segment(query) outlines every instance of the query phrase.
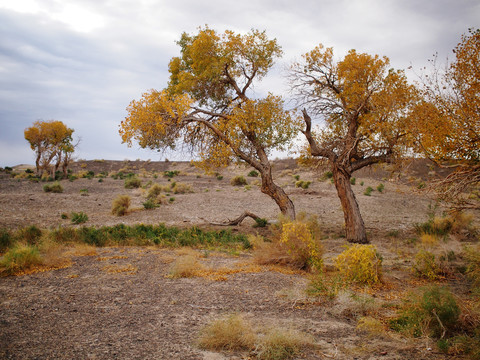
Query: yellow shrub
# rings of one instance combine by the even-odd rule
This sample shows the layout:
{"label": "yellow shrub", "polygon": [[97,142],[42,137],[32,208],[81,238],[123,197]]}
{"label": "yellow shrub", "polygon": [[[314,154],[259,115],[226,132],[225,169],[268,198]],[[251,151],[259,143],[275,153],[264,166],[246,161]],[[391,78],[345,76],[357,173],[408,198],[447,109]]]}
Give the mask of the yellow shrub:
{"label": "yellow shrub", "polygon": [[372,285],[381,281],[382,275],[382,258],[378,253],[374,245],[365,245],[355,244],[348,247],[346,250],[336,257],[335,263],[344,281],[362,284]]}
{"label": "yellow shrub", "polygon": [[384,334],[385,332],[385,328],[384,326],[379,320],[369,316],[365,316],[360,318],[357,323],[357,330],[362,331],[367,333],[372,337]]}
{"label": "yellow shrub", "polygon": [[433,247],[437,245],[438,243],[438,238],[436,235],[432,234],[422,234],[420,239],[422,244],[423,245],[427,247]]}
{"label": "yellow shrub", "polygon": [[129,209],[131,201],[130,196],[126,195],[119,195],[114,200],[112,204],[112,208],[111,212],[113,215],[120,216],[126,215]]}
{"label": "yellow shrub", "polygon": [[295,262],[302,264],[309,264],[318,269],[321,269],[322,263],[322,257],[321,259],[322,252],[320,247],[313,237],[306,223],[295,221],[283,224],[280,242],[286,245]]}
{"label": "yellow shrub", "polygon": [[426,278],[430,280],[434,280],[438,279],[441,272],[440,268],[437,264],[434,254],[428,251],[422,249],[415,255],[415,261],[413,265],[413,270],[416,276]]}

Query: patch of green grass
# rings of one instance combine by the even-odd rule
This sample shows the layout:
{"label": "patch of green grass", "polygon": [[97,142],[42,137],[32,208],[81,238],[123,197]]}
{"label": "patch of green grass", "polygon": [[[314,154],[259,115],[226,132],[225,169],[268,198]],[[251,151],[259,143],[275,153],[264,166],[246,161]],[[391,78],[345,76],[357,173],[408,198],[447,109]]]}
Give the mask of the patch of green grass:
{"label": "patch of green grass", "polygon": [[37,247],[32,245],[18,244],[12,248],[8,250],[0,261],[0,274],[5,275],[11,275],[17,273],[21,271],[27,270],[35,266],[41,265],[43,262],[41,255]]}
{"label": "patch of green grass", "polygon": [[383,183],[381,183],[376,187],[378,188],[376,188],[378,192],[382,193],[383,192],[385,187]]}
{"label": "patch of green grass", "polygon": [[139,178],[135,177],[130,177],[126,179],[125,178],[125,183],[124,185],[126,189],[140,188],[141,186],[141,181]]}
{"label": "patch of green grass", "polygon": [[32,225],[28,226],[18,230],[16,234],[16,239],[19,241],[27,243],[29,245],[35,245],[39,243],[41,238],[43,234],[42,230],[35,225]]}
{"label": "patch of green grass", "polygon": [[249,172],[247,176],[250,177],[258,177],[259,175],[258,171],[254,170],[253,170]]}
{"label": "patch of green grass", "polygon": [[74,224],[80,224],[84,223],[88,221],[88,216],[86,213],[82,212],[76,213],[78,212],[72,212],[71,215],[71,223]]}
{"label": "patch of green grass", "polygon": [[164,177],[170,178],[170,179],[178,175],[179,175],[179,171],[178,170],[174,170],[172,171],[165,171],[163,175],[164,175]]}
{"label": "patch of green grass", "polygon": [[43,187],[44,192],[61,193],[64,191],[64,190],[61,184],[57,182],[52,183],[54,184],[45,184]]}
{"label": "patch of green grass", "polygon": [[365,189],[364,194],[364,195],[369,196],[371,196],[371,193],[375,190],[371,187],[369,186]]}

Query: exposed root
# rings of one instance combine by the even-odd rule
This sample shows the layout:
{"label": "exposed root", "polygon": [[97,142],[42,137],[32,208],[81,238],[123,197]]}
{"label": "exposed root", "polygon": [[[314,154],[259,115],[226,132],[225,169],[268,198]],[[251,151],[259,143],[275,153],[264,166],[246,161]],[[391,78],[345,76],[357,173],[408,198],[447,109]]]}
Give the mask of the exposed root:
{"label": "exposed root", "polygon": [[224,226],[234,226],[238,225],[247,217],[249,217],[255,220],[260,219],[260,217],[250,212],[246,211],[244,213],[237,218],[228,222],[220,223],[214,223],[210,222],[211,225]]}

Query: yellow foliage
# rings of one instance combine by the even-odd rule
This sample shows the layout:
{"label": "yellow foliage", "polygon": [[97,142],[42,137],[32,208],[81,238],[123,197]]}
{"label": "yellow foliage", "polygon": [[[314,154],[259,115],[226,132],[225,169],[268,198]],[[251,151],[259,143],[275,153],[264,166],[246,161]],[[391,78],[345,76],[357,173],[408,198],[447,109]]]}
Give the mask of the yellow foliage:
{"label": "yellow foliage", "polygon": [[378,283],[382,280],[382,258],[378,253],[374,245],[367,245],[353,244],[335,258],[335,264],[339,271],[342,278],[346,281],[361,284],[372,285]]}

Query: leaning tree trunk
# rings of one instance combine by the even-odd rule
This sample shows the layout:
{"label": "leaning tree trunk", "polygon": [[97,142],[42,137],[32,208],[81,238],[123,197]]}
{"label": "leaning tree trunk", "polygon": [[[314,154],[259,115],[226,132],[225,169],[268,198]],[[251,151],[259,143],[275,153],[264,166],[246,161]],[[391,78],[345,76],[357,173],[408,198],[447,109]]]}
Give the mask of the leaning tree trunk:
{"label": "leaning tree trunk", "polygon": [[262,184],[261,188],[261,192],[271,197],[276,203],[280,209],[281,213],[286,216],[293,220],[294,220],[296,216],[294,204],[285,192],[281,187],[274,183],[271,172],[271,168],[261,169]]}
{"label": "leaning tree trunk", "polygon": [[360,211],[356,198],[351,186],[350,179],[351,175],[347,172],[336,166],[333,166],[333,176],[338,196],[339,196],[344,214],[345,221],[346,237],[348,242],[364,244],[369,243],[368,239],[367,239],[365,227]]}

